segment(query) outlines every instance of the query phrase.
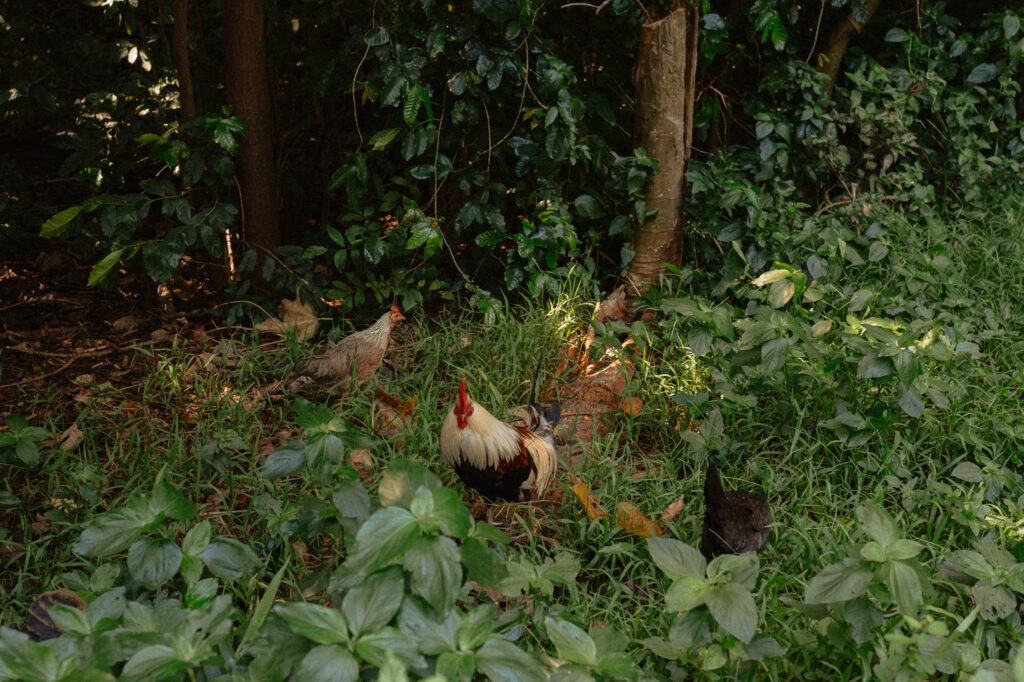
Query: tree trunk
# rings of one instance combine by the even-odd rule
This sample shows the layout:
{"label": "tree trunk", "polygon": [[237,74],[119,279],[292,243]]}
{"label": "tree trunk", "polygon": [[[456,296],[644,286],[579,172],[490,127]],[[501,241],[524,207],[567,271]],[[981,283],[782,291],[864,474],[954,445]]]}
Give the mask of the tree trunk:
{"label": "tree trunk", "polygon": [[645,197],[647,209],[658,209],[657,215],[637,227],[634,245],[635,255],[629,267],[628,278],[633,285],[641,289],[657,282],[660,275],[666,271],[665,264],[681,265],[682,243],[682,212],[687,164],[690,155],[697,60],[698,10],[696,6],[677,9],[664,18],[643,24],[634,78],[636,97],[635,130],[634,134],[635,146],[644,148],[659,164],[659,171],[653,176]]}
{"label": "tree trunk", "polygon": [[246,128],[246,133],[240,140],[239,148],[241,159],[238,178],[241,189],[243,239],[248,243],[268,250],[280,244],[281,234],[279,220],[277,169],[274,151],[275,131],[266,62],[262,0],[225,0],[224,7],[227,100]]}
{"label": "tree trunk", "polygon": [[190,69],[190,61],[188,47],[188,0],[174,0],[173,9],[174,22],[173,27],[172,50],[179,83],[179,98],[181,110],[181,123],[188,123],[197,117],[197,109]]}
{"label": "tree trunk", "polygon": [[828,78],[826,85],[826,92],[831,94],[844,56],[848,45],[851,39],[860,32],[878,8],[881,0],[868,0],[864,7],[864,14],[863,21],[858,22],[852,13],[842,20],[830,36],[824,52],[818,56],[819,71],[825,74]]}

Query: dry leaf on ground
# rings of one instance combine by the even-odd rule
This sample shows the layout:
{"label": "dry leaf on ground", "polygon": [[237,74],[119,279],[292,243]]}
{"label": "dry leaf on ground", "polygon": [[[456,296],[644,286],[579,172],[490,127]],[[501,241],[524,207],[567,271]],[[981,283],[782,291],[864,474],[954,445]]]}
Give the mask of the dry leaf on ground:
{"label": "dry leaf on ground", "polygon": [[583,506],[585,511],[590,518],[608,518],[608,516],[599,505],[597,500],[590,492],[589,485],[574,473],[570,472],[570,475],[573,482],[572,490]]}
{"label": "dry leaf on ground", "polygon": [[297,297],[295,300],[283,299],[278,308],[278,318],[271,317],[261,322],[255,326],[256,331],[284,336],[289,332],[294,333],[296,339],[300,342],[312,337],[318,329],[319,321],[311,304],[302,302]]}
{"label": "dry leaf on ground", "polygon": [[66,451],[70,451],[74,449],[84,436],[84,433],[77,423],[75,422],[58,436],[58,443],[61,448]]}
{"label": "dry leaf on ground", "polygon": [[616,522],[624,529],[638,534],[644,537],[661,537],[664,532],[660,524],[644,516],[637,507],[628,502],[616,501],[615,518]]}
{"label": "dry leaf on ground", "polygon": [[670,523],[679,517],[684,507],[685,494],[681,494],[676,500],[668,505],[662,513],[661,520],[666,523]]}

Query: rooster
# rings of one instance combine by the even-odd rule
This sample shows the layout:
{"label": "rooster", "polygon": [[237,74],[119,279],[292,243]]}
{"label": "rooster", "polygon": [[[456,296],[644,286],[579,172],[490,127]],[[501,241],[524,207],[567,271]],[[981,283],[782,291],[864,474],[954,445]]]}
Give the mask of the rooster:
{"label": "rooster", "polygon": [[320,355],[298,361],[292,371],[294,389],[313,382],[329,386],[334,395],[344,395],[352,389],[352,378],[357,386],[364,383],[377,369],[381,363],[388,347],[393,326],[406,318],[396,306],[392,306],[377,322],[367,329],[346,336]]}
{"label": "rooster", "polygon": [[489,500],[523,501],[540,499],[552,479],[557,466],[557,455],[554,445],[553,431],[561,415],[558,403],[547,409],[533,401],[537,377],[535,373],[525,425],[510,424],[498,419],[468,396],[463,373],[458,395],[442,426],[440,442],[443,457],[455,470],[460,479]]}
{"label": "rooster", "polygon": [[761,497],[745,491],[725,491],[717,468],[714,463],[709,461],[704,485],[705,511],[702,536],[701,551],[708,560],[722,554],[738,554],[750,551],[759,552],[768,538],[772,515],[769,505]]}

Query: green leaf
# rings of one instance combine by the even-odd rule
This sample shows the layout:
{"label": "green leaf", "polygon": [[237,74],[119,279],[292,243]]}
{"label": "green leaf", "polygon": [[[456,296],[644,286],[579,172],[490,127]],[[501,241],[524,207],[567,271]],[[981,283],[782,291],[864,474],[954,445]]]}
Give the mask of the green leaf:
{"label": "green leaf", "polygon": [[714,558],[708,565],[706,573],[709,582],[720,582],[719,577],[725,577],[751,590],[755,587],[760,566],[758,555],[753,552],[748,552],[738,555],[724,554]]}
{"label": "green leaf", "polygon": [[149,522],[136,511],[131,509],[121,509],[101,514],[87,522],[84,530],[73,548],[74,552],[83,556],[102,557],[121,552],[134,542],[143,528]]}
{"label": "green leaf", "polygon": [[597,219],[603,216],[604,212],[599,203],[595,198],[588,194],[580,194],[574,201],[574,205],[581,216],[590,219]]}
{"label": "green leaf", "polygon": [[961,550],[953,553],[950,559],[955,567],[972,577],[979,579],[992,579],[996,578],[996,571],[983,555],[978,552],[971,550]]}
{"label": "green leaf", "polygon": [[404,595],[404,579],[402,571],[397,565],[370,575],[359,585],[351,589],[344,597],[341,609],[349,624],[353,634],[360,635],[381,629],[389,623],[398,611]]}
{"label": "green leaf", "polygon": [[883,508],[873,501],[867,501],[860,504],[856,509],[856,515],[862,529],[874,540],[884,547],[888,547],[899,538],[898,528],[892,518]]}
{"label": "green leaf", "polygon": [[422,537],[416,539],[406,551],[404,559],[404,567],[410,574],[410,583],[414,590],[424,597],[437,613],[445,613],[453,607],[463,580],[459,548],[453,540],[447,537],[426,538]]}
{"label": "green leaf", "polygon": [[343,517],[364,520],[370,515],[371,504],[369,496],[361,481],[354,480],[352,481],[344,481],[338,484],[332,497],[332,502]]}
{"label": "green leaf", "polygon": [[378,492],[382,506],[389,507],[395,505],[408,508],[417,489],[422,486],[432,490],[442,487],[440,479],[422,464],[403,459],[394,461],[382,475],[378,488]]}
{"label": "green leaf", "polygon": [[461,544],[461,557],[469,578],[475,581],[483,587],[497,588],[500,583],[508,576],[508,572],[505,561],[497,551],[489,547],[486,542],[475,537],[468,537]]}
{"label": "green leaf", "polygon": [[1017,604],[1017,599],[1010,590],[1003,586],[995,584],[992,580],[987,579],[978,581],[972,588],[972,593],[975,602],[980,609],[979,616],[985,620],[992,622],[998,622],[1015,612]]}
{"label": "green leaf", "polygon": [[22,462],[28,466],[33,467],[38,464],[40,455],[38,447],[35,442],[25,439],[19,439],[15,446],[15,452],[17,456]]}
{"label": "green leaf", "polygon": [[[379,151],[384,149],[396,138],[400,131],[400,128],[391,128],[379,131],[370,138],[369,143],[374,151]],[[345,244],[338,244],[343,246]]]}
{"label": "green leaf", "polygon": [[791,270],[787,269],[774,269],[763,273],[752,282],[753,285],[759,288],[788,278],[793,274]]}
{"label": "green leaf", "polygon": [[950,474],[962,480],[973,483],[978,483],[984,480],[982,469],[976,464],[971,462],[961,461],[954,468]]}
{"label": "green leaf", "polygon": [[127,248],[120,248],[112,251],[93,267],[88,277],[87,286],[95,286],[106,279],[110,271],[117,263],[126,249]]}
{"label": "green leaf", "polygon": [[372,632],[361,637],[357,644],[356,652],[360,658],[374,665],[381,666],[387,662],[389,653],[407,666],[421,669],[427,663],[419,653],[415,641],[410,637],[396,628],[388,627],[376,632]]}
{"label": "green leaf", "polygon": [[148,588],[154,590],[167,581],[176,574],[181,564],[182,552],[172,539],[166,538],[142,538],[134,543],[129,550],[127,558],[127,564],[129,572],[139,583]]}
{"label": "green leaf", "polygon": [[880,357],[877,351],[871,351],[863,356],[858,364],[857,371],[857,378],[864,379],[872,379],[884,377],[892,373],[893,369],[893,364],[891,359],[887,357]]}
{"label": "green leaf", "polygon": [[190,529],[183,540],[182,547],[183,553],[190,556],[199,556],[208,546],[210,542],[212,534],[212,530],[209,521],[203,520]]}
{"label": "green leaf", "polygon": [[705,599],[709,611],[716,621],[728,632],[744,642],[749,642],[753,637],[757,622],[757,608],[750,591],[734,581],[725,584],[714,587],[707,592]]}
{"label": "green leaf", "polygon": [[753,348],[770,340],[777,336],[777,331],[772,323],[764,320],[760,320],[752,323],[741,336],[740,341],[740,346],[745,349],[748,348]]}
{"label": "green leaf", "polygon": [[649,537],[647,541],[647,547],[655,564],[672,580],[688,575],[700,577],[704,577],[707,564],[706,560],[698,550],[686,544],[672,538]]}
{"label": "green leaf", "polygon": [[902,410],[909,416],[916,419],[921,417],[924,412],[924,405],[916,389],[906,389],[900,394],[899,404]]}
{"label": "green leaf", "polygon": [[906,562],[900,561],[891,561],[888,565],[889,569],[887,583],[894,601],[902,614],[912,617],[916,615],[919,607],[923,604],[922,589],[916,570]]}
{"label": "green leaf", "polygon": [[277,603],[273,611],[284,620],[292,631],[316,643],[327,645],[347,642],[349,638],[347,622],[341,612],[336,609],[317,604],[298,602]]}
{"label": "green leaf", "polygon": [[1008,14],[1003,19],[1002,26],[1004,33],[1004,37],[1008,40],[1012,39],[1020,29],[1020,20],[1016,15]]}
{"label": "green leaf", "polygon": [[898,560],[906,560],[916,556],[923,550],[923,545],[915,541],[907,539],[898,539],[887,548],[888,555],[891,559]]}
{"label": "green leaf", "polygon": [[[443,621],[436,620],[432,614],[428,614],[429,608],[416,598],[406,598],[403,603],[399,617],[399,626],[403,633],[415,640],[421,653],[430,656],[437,656],[446,652],[451,652],[457,650],[456,634],[459,628],[459,617],[454,610],[447,612]],[[494,613],[490,615],[493,620]]]}
{"label": "green leaf", "polygon": [[411,87],[407,89],[405,101],[403,107],[403,119],[407,126],[412,126],[415,122],[422,104],[422,100],[419,96],[417,88]]}
{"label": "green leaf", "polygon": [[888,558],[884,547],[878,543],[873,541],[870,541],[863,546],[860,551],[861,555],[865,560],[876,563],[884,563]]}
{"label": "green leaf", "polygon": [[59,212],[45,221],[40,230],[40,236],[46,238],[60,237],[65,231],[67,226],[83,209],[85,205],[74,205]]}
{"label": "green leaf", "polygon": [[272,479],[295,473],[301,469],[305,461],[306,442],[292,441],[279,447],[268,455],[260,472],[260,477],[264,479]]}
{"label": "green leaf", "polygon": [[478,670],[494,682],[542,682],[547,679],[544,669],[536,658],[506,640],[498,638],[491,638],[476,653]]}
{"label": "green leaf", "polygon": [[809,604],[840,602],[851,600],[862,595],[872,580],[874,573],[873,567],[865,564],[858,559],[850,557],[829,566],[824,569],[809,582],[806,589],[804,601]]}
{"label": "green leaf", "polygon": [[164,679],[174,677],[185,667],[185,662],[181,661],[173,648],[166,645],[159,644],[144,647],[133,654],[126,664],[122,671],[122,678],[134,678],[152,680]]}
{"label": "green leaf", "polygon": [[559,657],[574,663],[586,665],[595,665],[597,661],[597,648],[591,637],[582,629],[570,622],[548,616],[545,620],[545,624],[549,638],[555,646]]}
{"label": "green leaf", "polygon": [[253,573],[261,566],[261,562],[250,547],[246,544],[232,538],[221,537],[213,540],[200,556],[212,574],[224,580],[235,580]]}
{"label": "green leaf", "polygon": [[46,611],[54,623],[62,632],[86,635],[90,633],[92,629],[84,612],[77,608],[61,604],[55,604]]}
{"label": "green leaf", "polygon": [[497,615],[496,608],[492,603],[479,605],[465,615],[462,622],[457,631],[457,639],[458,647],[463,650],[474,650],[484,644],[494,632],[495,620]]}
{"label": "green leaf", "polygon": [[791,300],[796,290],[796,284],[793,280],[788,279],[775,282],[769,287],[768,300],[769,305],[774,308],[781,308]]}
{"label": "green leaf", "polygon": [[236,657],[239,656],[244,646],[259,632],[272,609],[285,572],[288,567],[287,560],[272,578],[246,626],[244,634],[236,650]]}
{"label": "green leaf", "polygon": [[294,679],[315,682],[354,682],[359,679],[359,664],[348,650],[334,645],[320,645],[310,650],[303,658],[298,668],[294,674]]}
{"label": "green leaf", "polygon": [[910,35],[904,30],[896,27],[889,29],[884,38],[886,42],[900,43],[910,40]]}
{"label": "green leaf", "polygon": [[967,77],[967,82],[973,84],[980,84],[985,83],[995,78],[998,73],[997,67],[991,63],[982,63],[975,67]]}
{"label": "green leaf", "polygon": [[791,342],[789,338],[781,337],[770,340],[761,347],[761,370],[763,374],[770,376],[781,370],[785,366],[788,355]]}
{"label": "green leaf", "polygon": [[439,525],[440,530],[445,534],[460,539],[467,538],[473,523],[473,518],[459,494],[452,489],[443,487],[434,489],[432,493],[433,508],[431,516]]}
{"label": "green leaf", "polygon": [[774,637],[763,635],[757,635],[745,647],[747,659],[757,661],[764,660],[785,655],[786,651],[777,641]]}
{"label": "green leaf", "polygon": [[375,47],[387,44],[390,40],[390,36],[388,31],[385,26],[381,25],[367,31],[364,35],[364,41],[368,46]]}
{"label": "green leaf", "polygon": [[710,586],[707,580],[700,576],[689,574],[685,574],[680,576],[674,581],[665,594],[665,607],[670,612],[683,612],[691,610],[704,604]]}
{"label": "green leaf", "polygon": [[185,497],[182,493],[165,480],[162,480],[155,485],[149,503],[149,508],[154,516],[164,515],[178,521],[190,521],[195,515],[195,508]]}
{"label": "green leaf", "polygon": [[851,626],[851,635],[856,643],[862,644],[874,640],[873,628],[880,626],[884,621],[883,613],[866,598],[861,597],[846,602],[843,612],[843,617]]}

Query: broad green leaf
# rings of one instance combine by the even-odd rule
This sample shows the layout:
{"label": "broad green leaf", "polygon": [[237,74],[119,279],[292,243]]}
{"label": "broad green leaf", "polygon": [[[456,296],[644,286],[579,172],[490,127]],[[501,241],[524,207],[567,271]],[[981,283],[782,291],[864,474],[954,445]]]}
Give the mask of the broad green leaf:
{"label": "broad green leaf", "polygon": [[381,504],[386,507],[397,505],[403,507],[408,508],[417,489],[421,486],[425,486],[431,490],[441,487],[441,482],[439,478],[422,464],[403,459],[394,461],[382,475],[378,488]]}
{"label": "broad green leaf", "polygon": [[774,308],[780,308],[787,304],[792,298],[796,290],[796,285],[794,281],[790,279],[786,279],[773,282],[769,289],[768,300],[769,305]]}
{"label": "broad green leaf", "polygon": [[591,637],[582,629],[570,622],[548,616],[545,620],[545,624],[549,638],[555,646],[559,657],[574,663],[586,665],[595,665],[597,661],[597,648]]}
{"label": "broad green leaf", "polygon": [[747,552],[739,555],[724,554],[714,558],[707,566],[706,574],[709,582],[720,582],[719,577],[725,576],[732,581],[740,584],[750,590],[755,588],[760,567],[759,558],[756,552]]}
{"label": "broad green leaf", "polygon": [[923,550],[923,545],[913,540],[905,539],[898,539],[887,548],[887,553],[890,558],[894,560],[906,560],[916,556]]}
{"label": "broad green leaf", "polygon": [[744,332],[740,339],[740,346],[745,349],[758,346],[776,337],[777,332],[773,324],[769,321],[754,321]]}
{"label": "broad green leaf", "polygon": [[910,36],[904,29],[894,27],[889,29],[884,38],[886,42],[902,43],[910,40]]}
{"label": "broad green leaf", "polygon": [[861,527],[871,538],[884,547],[887,547],[899,538],[898,530],[892,518],[883,508],[873,501],[866,501],[857,506],[856,515]]}
{"label": "broad green leaf", "polygon": [[770,376],[781,370],[785,366],[789,351],[790,343],[790,339],[783,337],[770,340],[761,347],[761,370],[765,375]]}
{"label": "broad green leaf", "polygon": [[361,481],[355,480],[351,481],[344,481],[338,484],[332,496],[332,501],[335,507],[343,517],[364,520],[370,515],[371,505],[369,496]]}
{"label": "broad green leaf", "polygon": [[728,654],[719,643],[713,643],[702,651],[703,655],[700,661],[700,668],[705,671],[712,671],[720,669],[729,662]]}
{"label": "broad green leaf", "polygon": [[884,377],[892,373],[893,369],[893,363],[891,359],[887,357],[880,357],[876,351],[871,351],[863,356],[857,366],[857,378],[864,379],[872,379]]}
{"label": "broad green leaf", "polygon": [[756,635],[745,647],[746,654],[748,660],[760,661],[785,655],[786,649],[782,647],[774,637],[763,635]]}
{"label": "broad green leaf", "polygon": [[410,583],[413,589],[425,598],[437,613],[445,613],[453,607],[463,581],[462,568],[459,548],[451,538],[441,536],[433,538],[422,537],[415,539],[406,551],[404,559],[404,567],[410,574]]}
{"label": "broad green leaf", "polygon": [[154,517],[161,514],[178,521],[190,521],[195,515],[195,508],[185,497],[181,492],[165,480],[161,480],[154,487],[149,503],[149,507]]}
{"label": "broad green leaf", "polygon": [[544,669],[535,657],[508,641],[500,638],[491,638],[476,653],[478,670],[494,682],[542,682],[547,679]]}
{"label": "broad green leaf", "polygon": [[753,286],[760,287],[788,278],[792,274],[792,270],[782,269],[774,269],[763,273],[752,282]]}
{"label": "broad green leaf", "polygon": [[379,151],[384,149],[395,139],[401,130],[397,128],[389,128],[377,132],[369,139],[369,143],[374,151]]}
{"label": "broad green leaf", "polygon": [[508,571],[505,561],[497,551],[489,547],[486,542],[475,537],[468,537],[461,544],[461,555],[468,577],[475,581],[481,586],[496,588],[508,575]]}
{"label": "broad green leaf", "polygon": [[406,598],[403,603],[399,617],[399,628],[416,642],[420,652],[428,656],[437,656],[445,652],[451,652],[457,649],[456,637],[459,626],[459,618],[455,611],[448,611],[443,621],[436,620],[432,614],[428,614],[429,608],[425,606],[421,607],[422,601],[415,598]]}
{"label": "broad green leaf", "polygon": [[260,473],[261,478],[272,479],[295,473],[301,469],[305,461],[306,442],[292,441],[279,447],[269,454],[266,459]]}
{"label": "broad green leaf", "polygon": [[861,597],[846,602],[843,612],[843,617],[851,626],[851,635],[856,643],[863,644],[874,639],[873,628],[880,626],[884,621],[883,613],[866,598]]}
{"label": "broad green leaf", "polygon": [[985,620],[992,622],[997,622],[1009,616],[1016,610],[1017,600],[1011,591],[1004,586],[996,584],[990,579],[985,579],[977,582],[972,588],[972,593],[975,602],[980,609],[979,616]]}
{"label": "broad green leaf", "polygon": [[183,540],[182,547],[183,553],[190,556],[199,556],[209,545],[212,535],[212,529],[209,521],[203,520],[190,529]]}
{"label": "broad green leaf", "polygon": [[219,537],[213,540],[200,556],[207,567],[214,575],[224,580],[234,580],[253,573],[260,567],[261,562],[250,547],[246,544],[232,538]]}
{"label": "broad green leaf", "polygon": [[1003,19],[1002,26],[1004,33],[1004,37],[1008,40],[1012,39],[1020,29],[1020,20],[1015,14],[1007,14]]}
{"label": "broad green leaf", "polygon": [[961,550],[953,553],[950,558],[955,567],[972,577],[979,579],[991,579],[996,577],[996,572],[989,562],[978,552],[971,550]]}
{"label": "broad green leaf", "polygon": [[410,637],[396,628],[388,627],[378,631],[369,633],[361,637],[357,644],[356,651],[359,657],[374,665],[380,666],[387,662],[389,652],[408,667],[421,668],[427,663],[419,653],[415,641]]}
{"label": "broad green leaf", "polygon": [[74,552],[83,556],[103,557],[123,551],[133,543],[148,521],[133,509],[121,509],[101,514],[88,521],[84,530],[73,548]]}
{"label": "broad green leaf", "polygon": [[841,602],[859,597],[866,589],[873,577],[874,571],[873,567],[862,563],[859,559],[848,558],[826,567],[809,582],[806,589],[804,601],[809,604]]}
{"label": "broad green leaf", "polygon": [[149,680],[164,679],[174,677],[185,667],[185,663],[179,659],[174,649],[166,645],[159,644],[144,647],[133,654],[122,671],[122,679],[128,679],[135,678]]}
{"label": "broad green leaf", "polygon": [[687,345],[696,357],[702,357],[707,354],[711,347],[713,340],[711,333],[706,329],[702,327],[695,327],[690,330],[687,336]]}
{"label": "broad green leaf", "polygon": [[877,262],[886,258],[889,252],[889,249],[887,245],[880,241],[873,241],[869,249],[868,258],[868,262]]}
{"label": "broad green leaf", "polygon": [[79,609],[62,604],[56,604],[47,609],[48,614],[55,624],[62,632],[78,634],[84,635],[89,634],[92,630],[85,613]]}
{"label": "broad green leaf", "polygon": [[952,475],[962,480],[973,483],[978,483],[984,481],[982,469],[976,464],[971,462],[961,461],[956,465],[952,471]]}
{"label": "broad green leaf", "polygon": [[15,446],[15,452],[18,458],[27,466],[34,467],[38,464],[40,455],[38,447],[32,440],[24,439],[20,439]]}
{"label": "broad green leaf", "polygon": [[379,630],[389,623],[400,608],[404,594],[404,579],[401,569],[396,565],[368,576],[361,584],[348,591],[343,599],[341,609],[347,620],[354,635],[360,635]]}
{"label": "broad green leaf", "polygon": [[87,286],[95,286],[105,280],[109,274],[111,270],[117,263],[126,249],[127,248],[120,248],[114,250],[109,253],[94,266],[90,272],[87,282]]}
{"label": "broad green leaf", "polygon": [[496,613],[495,605],[488,603],[479,605],[464,615],[463,620],[458,629],[457,636],[458,648],[465,650],[474,650],[484,644],[494,632]]}
{"label": "broad green leaf", "polygon": [[432,517],[438,522],[441,532],[447,535],[461,540],[466,539],[473,524],[473,518],[459,494],[452,489],[443,487],[434,489],[432,493],[433,506]]}
{"label": "broad green leaf", "polygon": [[381,46],[388,43],[390,40],[390,36],[386,26],[380,25],[364,33],[364,42],[369,46],[374,47]]}
{"label": "broad green leaf", "polygon": [[891,594],[900,612],[907,616],[912,617],[916,615],[919,608],[923,603],[921,584],[917,573],[913,567],[902,561],[891,561],[888,565],[888,578],[887,582]]}
{"label": "broad green leaf", "polygon": [[40,236],[46,238],[60,237],[65,231],[67,226],[83,209],[85,205],[74,205],[59,212],[45,221],[40,230]]}
{"label": "broad green leaf", "polygon": [[704,604],[709,588],[708,581],[702,577],[690,574],[684,574],[677,578],[668,589],[665,595],[665,607],[670,612],[683,612],[688,611]]}
{"label": "broad green leaf", "polygon": [[883,563],[887,560],[887,556],[885,548],[877,542],[873,541],[869,541],[860,550],[861,555],[865,560],[876,563]]}
{"label": "broad green leaf", "polygon": [[757,623],[757,608],[752,596],[747,589],[735,582],[731,582],[711,588],[704,597],[710,613],[718,623],[728,632],[744,642],[748,642],[752,639]]}
{"label": "broad green leaf", "polygon": [[582,217],[590,219],[597,219],[603,216],[604,212],[599,203],[595,198],[588,194],[581,194],[574,199],[574,204],[577,210]]}
{"label": "broad green leaf", "polygon": [[125,587],[121,586],[111,589],[94,599],[89,605],[85,615],[91,629],[96,630],[102,620],[107,619],[114,621],[120,619],[126,610]]}
{"label": "broad green leaf", "polygon": [[924,405],[916,389],[905,389],[900,396],[899,403],[902,410],[909,416],[916,419],[921,417],[924,412]]}
{"label": "broad green leaf", "polygon": [[706,560],[698,550],[677,540],[669,538],[652,537],[647,539],[647,547],[655,564],[672,580],[688,575],[700,577],[704,577],[707,564]]}
{"label": "broad green leaf", "polygon": [[980,84],[988,82],[997,76],[998,70],[994,64],[990,63],[982,63],[975,67],[967,77],[967,82],[973,84]]}
{"label": "broad green leaf", "polygon": [[335,644],[347,642],[349,637],[349,632],[346,621],[342,613],[336,609],[317,604],[298,602],[286,602],[277,604],[274,608],[275,613],[285,620],[291,630],[319,644]]}
{"label": "broad green leaf", "polygon": [[359,664],[349,651],[336,645],[319,645],[310,650],[304,657],[294,675],[294,679],[315,682],[354,682],[359,679]]}
{"label": "broad green leaf", "polygon": [[166,538],[142,538],[134,543],[129,550],[127,558],[127,564],[129,572],[139,583],[148,588],[154,590],[166,582],[176,574],[181,564],[182,552],[172,539]]}

